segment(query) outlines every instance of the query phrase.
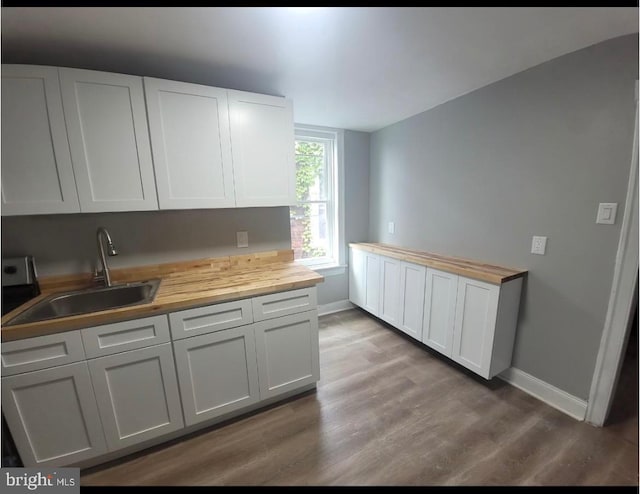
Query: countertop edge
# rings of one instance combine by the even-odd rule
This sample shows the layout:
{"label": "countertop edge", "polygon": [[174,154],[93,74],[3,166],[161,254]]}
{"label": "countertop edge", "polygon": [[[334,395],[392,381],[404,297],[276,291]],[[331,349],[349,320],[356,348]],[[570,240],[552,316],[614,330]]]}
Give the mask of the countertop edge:
{"label": "countertop edge", "polygon": [[[353,242],[348,245],[357,249],[371,252],[401,260],[465,276],[494,284],[500,285],[524,276],[529,272],[526,270],[486,263],[472,259],[449,256],[391,245],[371,242]],[[509,272],[503,274],[489,271],[493,269]]]}
{"label": "countertop edge", "polygon": [[[9,326],[3,325],[0,331],[0,342],[6,342],[41,336],[130,320],[164,314],[171,312],[263,295],[279,292],[312,287],[323,281],[324,277],[310,269],[299,267],[307,270],[305,278],[295,277],[291,280],[283,279],[272,282],[268,285],[253,286],[243,290],[234,285],[226,291],[223,287],[216,295],[192,296],[185,300],[161,302],[155,301],[150,303],[61,318]],[[2,317],[5,323],[52,293],[48,292],[42,294]],[[255,267],[257,274],[267,266]]]}

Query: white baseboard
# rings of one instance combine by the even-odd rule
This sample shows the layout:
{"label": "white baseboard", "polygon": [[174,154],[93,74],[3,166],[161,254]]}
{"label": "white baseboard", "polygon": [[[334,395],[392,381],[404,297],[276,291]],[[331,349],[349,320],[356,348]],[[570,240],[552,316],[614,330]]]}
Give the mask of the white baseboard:
{"label": "white baseboard", "polygon": [[355,307],[349,300],[342,300],[318,306],[318,315],[321,316],[343,311],[351,309]]}
{"label": "white baseboard", "polygon": [[508,383],[537,398],[551,406],[579,421],[584,421],[586,414],[587,402],[576,397],[548,383],[526,373],[516,368],[511,367],[497,376]]}

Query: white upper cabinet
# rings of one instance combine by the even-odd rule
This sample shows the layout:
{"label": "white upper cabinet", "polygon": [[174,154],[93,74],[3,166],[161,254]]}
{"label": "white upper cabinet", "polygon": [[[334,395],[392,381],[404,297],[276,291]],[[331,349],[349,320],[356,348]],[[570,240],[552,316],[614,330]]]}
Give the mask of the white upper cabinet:
{"label": "white upper cabinet", "polygon": [[238,91],[228,90],[230,126],[236,200],[237,207],[288,206],[296,203],[295,190],[294,130],[292,102],[284,98]]}
{"label": "white upper cabinet", "polygon": [[213,87],[145,77],[144,83],[159,205],[161,209],[213,208],[235,207],[235,200],[228,113],[227,90]]}
{"label": "white upper cabinet", "polygon": [[2,65],[1,117],[1,159],[2,215],[62,213],[76,213],[80,211],[65,125],[57,67],[21,65]]}
{"label": "white upper cabinet", "polygon": [[82,212],[152,210],[158,208],[145,105],[142,78],[128,75],[76,69],[59,68],[63,103],[73,166]]}

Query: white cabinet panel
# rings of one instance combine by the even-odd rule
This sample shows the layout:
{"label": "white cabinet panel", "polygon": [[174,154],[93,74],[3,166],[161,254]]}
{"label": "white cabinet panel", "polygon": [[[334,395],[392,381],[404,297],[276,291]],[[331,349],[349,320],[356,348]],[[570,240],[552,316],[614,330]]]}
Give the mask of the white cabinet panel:
{"label": "white cabinet panel", "polygon": [[400,266],[399,313],[397,327],[410,336],[420,341],[422,339],[423,323],[423,313],[425,293],[425,281],[426,269],[422,266],[417,265],[401,261]]}
{"label": "white cabinet panel", "polygon": [[80,362],[2,378],[2,409],[22,460],[26,467],[41,466],[64,466],[106,453],[106,445],[86,362]]}
{"label": "white cabinet panel", "polygon": [[174,341],[174,349],[185,420],[187,426],[207,420],[255,403],[260,399],[253,327],[249,326],[241,327]]}
{"label": "white cabinet panel", "polygon": [[366,279],[365,264],[365,252],[358,249],[350,249],[349,256],[349,300],[354,304],[358,306],[363,306],[365,298]]}
{"label": "white cabinet panel", "polygon": [[58,366],[84,360],[85,354],[81,337],[80,331],[76,330],[2,343],[1,347],[2,353],[2,375],[5,376]]}
{"label": "white cabinet panel", "polygon": [[159,345],[103,357],[88,361],[92,380],[108,446],[111,451],[135,444],[183,428],[183,422],[171,343]]}
{"label": "white cabinet panel", "polygon": [[314,310],[259,322],[254,324],[261,399],[269,398],[315,382],[319,379],[319,359],[317,310]]}
{"label": "white cabinet panel", "polygon": [[397,326],[398,324],[400,304],[400,261],[390,258],[384,256],[380,256],[380,290],[379,317],[392,325]]}
{"label": "white cabinet panel", "polygon": [[82,212],[150,210],[158,208],[142,81],[141,77],[86,70],[60,68],[62,96],[73,165]]}
{"label": "white cabinet panel", "polygon": [[86,328],[80,330],[87,357],[94,358],[164,343],[170,341],[169,327],[167,315],[160,315]]}
{"label": "white cabinet panel", "polygon": [[66,130],[57,67],[3,64],[2,70],[1,113],[1,163],[2,215],[69,213],[80,211]]}
{"label": "white cabinet panel", "polygon": [[237,207],[287,206],[295,204],[295,171],[293,110],[291,101],[280,97],[228,90],[230,127],[236,200]]}
{"label": "white cabinet panel", "polygon": [[428,268],[426,272],[426,278],[423,331],[422,342],[447,356],[451,357],[452,351],[458,282],[458,276],[450,273]]}
{"label": "white cabinet panel", "polygon": [[150,132],[160,209],[211,208],[234,207],[235,203],[227,95],[226,89],[145,77],[144,81]]}
{"label": "white cabinet panel", "polygon": [[379,313],[380,289],[380,260],[378,255],[367,252],[366,251],[364,264],[365,264],[365,281],[364,304],[362,307],[377,317]]}
{"label": "white cabinet panel", "polygon": [[171,313],[169,315],[171,330],[171,335],[174,340],[200,335],[244,325],[249,324],[253,321],[252,310],[252,303],[251,299],[244,299],[235,301],[190,309]]}
{"label": "white cabinet panel", "polygon": [[317,307],[317,290],[315,286],[312,287],[286,291],[284,291],[252,298],[253,312],[253,317],[256,322],[310,310]]}
{"label": "white cabinet panel", "polygon": [[459,277],[456,307],[454,337],[452,357],[455,361],[486,378],[489,378],[492,351],[496,322],[500,287],[469,278]]}

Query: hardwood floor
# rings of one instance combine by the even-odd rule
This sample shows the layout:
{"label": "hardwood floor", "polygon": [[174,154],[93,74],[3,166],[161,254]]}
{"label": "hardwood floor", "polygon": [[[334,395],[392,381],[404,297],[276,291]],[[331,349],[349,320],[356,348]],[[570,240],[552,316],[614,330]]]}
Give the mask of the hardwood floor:
{"label": "hardwood floor", "polygon": [[320,318],[320,350],[321,378],[316,391],[275,407],[166,445],[159,446],[107,465],[82,472],[81,485],[378,485],[638,485],[637,405],[634,417],[624,419],[636,425],[634,438],[631,427],[594,427],[571,418],[496,378],[489,383],[423,347],[396,331],[356,309]]}

